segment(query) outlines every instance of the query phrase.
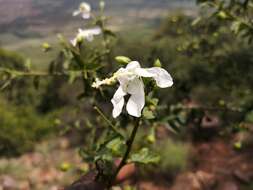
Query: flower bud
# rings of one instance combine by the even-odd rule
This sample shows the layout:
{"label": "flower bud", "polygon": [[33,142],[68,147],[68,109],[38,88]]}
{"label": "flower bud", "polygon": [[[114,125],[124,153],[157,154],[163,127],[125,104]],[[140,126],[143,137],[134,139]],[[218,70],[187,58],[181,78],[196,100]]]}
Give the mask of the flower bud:
{"label": "flower bud", "polygon": [[123,56],[119,56],[115,57],[115,60],[119,63],[123,64],[127,64],[131,62],[131,59],[127,57]]}

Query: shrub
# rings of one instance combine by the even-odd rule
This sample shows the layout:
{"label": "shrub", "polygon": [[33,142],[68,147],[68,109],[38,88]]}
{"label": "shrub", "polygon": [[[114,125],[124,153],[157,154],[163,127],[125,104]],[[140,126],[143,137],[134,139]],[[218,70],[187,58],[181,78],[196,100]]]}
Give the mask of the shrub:
{"label": "shrub", "polygon": [[44,137],[48,135],[54,129],[50,127],[50,121],[49,117],[45,116],[38,115],[34,109],[30,107],[16,106],[12,105],[6,101],[1,97],[0,106],[0,131],[1,129],[0,138],[0,155],[4,156],[8,156],[17,155],[22,153],[26,151],[32,150],[35,142],[40,140]]}

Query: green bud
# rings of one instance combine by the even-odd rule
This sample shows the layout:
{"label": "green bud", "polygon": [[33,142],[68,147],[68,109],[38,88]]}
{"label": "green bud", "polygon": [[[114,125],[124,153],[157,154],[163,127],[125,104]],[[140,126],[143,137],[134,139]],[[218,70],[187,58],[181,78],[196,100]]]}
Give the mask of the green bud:
{"label": "green bud", "polygon": [[60,169],[60,170],[64,172],[68,171],[71,167],[72,166],[68,163],[65,162],[61,164]]}
{"label": "green bud", "polygon": [[54,120],[54,125],[58,126],[62,124],[61,120],[57,118]]}
{"label": "green bud", "polygon": [[218,104],[221,106],[225,106],[226,104],[224,100],[219,100]]}
{"label": "green bud", "polygon": [[42,44],[42,48],[44,52],[46,52],[50,50],[51,50],[51,45],[49,43],[45,42]]}
{"label": "green bud", "polygon": [[239,141],[234,143],[234,147],[237,151],[238,150],[242,149],[242,143]]}
{"label": "green bud", "polygon": [[123,56],[119,56],[115,57],[115,60],[119,63],[123,64],[127,64],[131,62],[131,59],[127,57]]}
{"label": "green bud", "polygon": [[30,59],[26,59],[25,63],[25,67],[29,72],[31,69],[31,60]]}
{"label": "green bud", "polygon": [[156,140],[154,135],[148,135],[147,137],[147,141],[151,144],[155,143],[155,139]]}
{"label": "green bud", "polygon": [[218,17],[222,19],[227,19],[228,17],[227,13],[223,11],[221,11],[218,13]]}
{"label": "green bud", "polygon": [[149,135],[148,135],[146,139],[147,141],[148,142],[152,144],[155,143],[156,139],[155,134],[155,129],[153,128],[152,127]]}
{"label": "green bud", "polygon": [[77,38],[77,42],[80,43],[82,43],[84,39],[83,38],[82,36],[78,36]]}
{"label": "green bud", "polygon": [[103,10],[104,10],[105,6],[105,2],[103,0],[99,2],[101,3],[98,5],[100,5],[100,9]]}
{"label": "green bud", "polygon": [[158,59],[156,59],[155,63],[154,61],[154,66],[157,67],[162,67],[162,64],[160,60]]}

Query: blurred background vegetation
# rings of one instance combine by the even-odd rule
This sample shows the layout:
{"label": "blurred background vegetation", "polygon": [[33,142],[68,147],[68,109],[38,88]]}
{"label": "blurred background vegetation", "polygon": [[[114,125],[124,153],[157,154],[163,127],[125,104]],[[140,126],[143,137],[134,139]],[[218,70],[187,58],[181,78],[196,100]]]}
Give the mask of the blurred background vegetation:
{"label": "blurred background vegetation", "polygon": [[[161,154],[161,164],[155,169],[170,178],[194,165],[197,159],[192,157],[190,144],[198,142],[208,142],[215,138],[229,139],[232,147],[240,150],[251,143],[249,138],[233,136],[252,130],[253,116],[253,98],[252,94],[253,86],[253,45],[240,36],[236,37],[230,29],[230,23],[225,21],[223,15],[210,19],[201,21],[196,24],[196,17],[202,13],[193,1],[170,1],[162,0],[156,1],[144,0],[140,1],[108,0],[106,13],[113,19],[108,23],[117,34],[111,59],[118,55],[124,55],[129,57],[133,60],[138,60],[147,67],[151,66],[158,57],[163,65],[173,76],[175,83],[174,87],[168,91],[162,91],[160,104],[168,106],[159,119],[168,130],[164,136],[164,128],[156,128],[157,132],[158,146],[149,144],[153,134],[148,128],[141,131],[139,142],[145,137],[148,145]],[[88,124],[84,122],[84,118],[90,118],[91,113],[83,112],[84,108],[78,104],[77,97],[80,93],[81,82],[77,81],[69,86],[66,78],[48,77],[40,80],[40,86],[30,78],[15,80],[5,88],[0,97],[0,157],[7,157],[17,156],[33,150],[39,142],[51,139],[58,135],[68,138],[72,146],[83,144],[87,135]],[[71,2],[67,0],[63,1],[23,1],[24,5],[29,10],[23,10],[23,15],[11,15],[8,20],[2,18],[0,24],[0,67],[4,67],[25,70],[28,63],[33,62],[33,69],[39,69],[46,70],[51,60],[58,54],[56,33],[63,33],[68,39],[73,34],[81,21],[74,21],[71,17],[71,12],[80,1]],[[40,45],[45,41],[49,42],[53,48],[49,53],[44,53]],[[144,178],[155,170],[150,167],[141,172]],[[14,5],[6,3],[0,9],[12,10]],[[34,7],[34,12],[30,11],[29,6]],[[250,189],[251,185],[245,185],[245,189]],[[8,11],[0,14],[7,15]],[[92,5],[96,8],[95,4],[92,0]],[[118,67],[115,62],[114,69]]]}

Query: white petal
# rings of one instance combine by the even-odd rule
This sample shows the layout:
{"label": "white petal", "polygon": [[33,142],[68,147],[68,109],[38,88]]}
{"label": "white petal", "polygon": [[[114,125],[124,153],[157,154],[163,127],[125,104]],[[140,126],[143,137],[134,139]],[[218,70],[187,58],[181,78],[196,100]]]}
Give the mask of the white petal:
{"label": "white petal", "polygon": [[92,34],[88,34],[86,37],[86,40],[90,42],[93,41],[94,37]]}
{"label": "white petal", "polygon": [[161,87],[159,88],[164,88],[171,87],[173,84],[173,80],[171,76],[166,70],[159,67],[152,67],[154,68],[146,69],[149,73],[155,74],[155,76],[153,77],[156,82],[157,86]]}
{"label": "white petal", "polygon": [[113,105],[113,113],[112,113],[114,118],[118,117],[121,113],[124,105],[124,97],[126,94],[121,86],[120,86],[115,93],[111,101]]}
{"label": "white petal", "polygon": [[78,45],[77,44],[77,39],[75,38],[71,40],[70,39],[70,43],[74,46]]}
{"label": "white petal", "polygon": [[78,33],[82,34],[83,33],[86,31],[80,28],[78,29]]}
{"label": "white petal", "polygon": [[135,61],[131,61],[126,67],[127,70],[133,70],[137,68],[140,68],[140,66],[139,62]]}
{"label": "white petal", "polygon": [[136,79],[129,81],[127,88],[127,93],[132,94],[138,94],[143,93],[144,95],[144,85],[142,80],[138,78],[134,78]]}
{"label": "white petal", "polygon": [[145,104],[145,100],[144,87],[143,83],[140,79],[136,78],[136,79],[130,82],[128,86],[127,91],[131,95],[128,101],[126,108],[127,108],[127,112],[131,115],[135,117],[140,117],[141,115],[142,110]]}
{"label": "white petal", "polygon": [[97,35],[101,34],[102,31],[101,28],[97,27],[89,29],[85,30],[89,33],[94,34],[92,35]]}
{"label": "white petal", "polygon": [[86,3],[87,2],[82,2],[79,7],[80,11],[84,12],[85,11],[90,12],[91,11],[91,7],[90,4]]}
{"label": "white petal", "polygon": [[133,94],[135,95],[131,95],[129,99],[126,107],[127,109],[128,114],[133,116],[136,117],[141,117],[141,113],[143,108],[144,108],[145,102],[145,95],[143,94]]}
{"label": "white petal", "polygon": [[128,84],[129,80],[129,78],[126,74],[125,76],[124,73],[127,72],[127,70],[123,68],[121,68],[116,72],[118,76],[117,75],[117,79],[122,87],[125,89]]}
{"label": "white petal", "polygon": [[136,69],[135,70],[136,75],[143,77],[154,77],[157,75],[153,73],[148,71],[148,69],[138,68]]}
{"label": "white petal", "polygon": [[79,10],[77,10],[73,12],[73,16],[77,16],[78,15],[81,13]]}
{"label": "white petal", "polygon": [[89,19],[90,17],[90,13],[88,12],[86,13],[82,13],[82,18],[85,19]]}

